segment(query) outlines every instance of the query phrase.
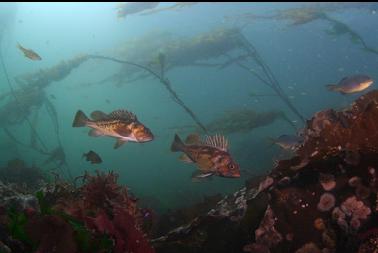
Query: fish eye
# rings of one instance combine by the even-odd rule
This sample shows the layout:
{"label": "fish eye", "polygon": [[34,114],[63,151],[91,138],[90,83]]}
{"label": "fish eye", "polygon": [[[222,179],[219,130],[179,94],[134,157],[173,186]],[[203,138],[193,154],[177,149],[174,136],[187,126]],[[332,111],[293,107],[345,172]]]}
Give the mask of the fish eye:
{"label": "fish eye", "polygon": [[236,167],[232,164],[230,164],[229,167],[230,169],[234,169]]}

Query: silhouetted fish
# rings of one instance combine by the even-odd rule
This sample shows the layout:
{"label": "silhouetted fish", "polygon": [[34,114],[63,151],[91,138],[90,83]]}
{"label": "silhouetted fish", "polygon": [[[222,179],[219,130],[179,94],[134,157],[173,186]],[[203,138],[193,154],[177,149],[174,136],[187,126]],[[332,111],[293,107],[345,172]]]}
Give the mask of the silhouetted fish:
{"label": "silhouetted fish", "polygon": [[23,47],[19,44],[17,44],[17,46],[24,54],[24,56],[30,59],[35,61],[38,60],[42,60],[42,59],[37,53],[30,49],[27,49]]}
{"label": "silhouetted fish", "polygon": [[294,150],[303,142],[303,138],[299,136],[293,135],[282,135],[275,139],[271,139],[272,143],[277,145],[286,150]]}
{"label": "silhouetted fish", "polygon": [[93,164],[97,164],[102,163],[102,159],[101,158],[98,154],[91,150],[87,153],[85,153],[84,152],[83,157],[86,157],[86,161],[90,161]]}

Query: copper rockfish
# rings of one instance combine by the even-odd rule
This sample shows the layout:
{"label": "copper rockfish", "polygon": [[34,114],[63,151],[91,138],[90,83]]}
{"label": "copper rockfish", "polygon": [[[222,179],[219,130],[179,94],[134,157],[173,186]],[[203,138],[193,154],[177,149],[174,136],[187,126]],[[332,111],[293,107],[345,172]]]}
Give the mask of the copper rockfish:
{"label": "copper rockfish", "polygon": [[199,135],[193,134],[188,136],[185,143],[181,140],[177,134],[176,134],[171,147],[171,152],[176,152],[180,151],[184,153],[179,159],[185,162],[194,163],[199,167],[199,171],[193,175],[193,178],[203,178],[215,175],[223,177],[238,178],[240,175],[239,165],[234,162],[228,151],[228,141],[222,136],[218,135],[212,136],[208,136],[205,140],[201,141]]}
{"label": "copper rockfish", "polygon": [[75,118],[73,122],[73,127],[82,127],[86,126],[92,128],[88,134],[93,137],[104,136],[108,136],[112,137],[117,138],[117,142],[115,143],[114,148],[117,148],[123,144],[129,141],[136,142],[145,142],[152,141],[154,137],[151,131],[141,123],[137,119],[136,115],[131,112],[124,110],[117,110],[107,114],[101,111],[95,111],[91,113],[92,120],[87,117],[80,109],[76,114]]}

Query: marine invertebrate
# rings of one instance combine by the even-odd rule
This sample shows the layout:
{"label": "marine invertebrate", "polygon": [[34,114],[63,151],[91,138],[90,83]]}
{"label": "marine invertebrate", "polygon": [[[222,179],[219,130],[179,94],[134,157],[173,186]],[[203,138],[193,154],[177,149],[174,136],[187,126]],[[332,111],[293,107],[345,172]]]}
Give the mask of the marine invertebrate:
{"label": "marine invertebrate", "polygon": [[308,243],[304,245],[299,249],[296,251],[294,252],[297,253],[320,253],[322,252],[315,243],[311,242]]}
{"label": "marine invertebrate", "polygon": [[360,177],[354,176],[352,177],[348,180],[348,182],[349,186],[354,187],[356,187],[362,183],[360,182],[362,182]]}
{"label": "marine invertebrate", "polygon": [[320,173],[319,177],[319,181],[325,191],[330,191],[335,188],[336,184],[335,177],[331,174]]}
{"label": "marine invertebrate", "polygon": [[371,192],[369,188],[363,185],[360,185],[356,187],[355,193],[358,198],[364,200],[362,199],[367,199],[370,195]]}
{"label": "marine invertebrate", "polygon": [[322,218],[318,218],[314,220],[314,227],[318,230],[324,230],[325,228],[325,224],[323,219]]}
{"label": "marine invertebrate", "polygon": [[317,206],[318,210],[325,212],[331,210],[335,205],[335,200],[336,202],[334,195],[329,193],[324,193],[320,198],[320,200]]}
{"label": "marine invertebrate", "polygon": [[368,218],[371,213],[371,209],[367,206],[362,201],[358,200],[356,196],[351,196],[344,201],[340,206],[340,208],[336,208],[333,210],[332,217],[337,220],[338,225],[345,231],[348,232],[353,231],[357,231],[360,227],[363,222]]}

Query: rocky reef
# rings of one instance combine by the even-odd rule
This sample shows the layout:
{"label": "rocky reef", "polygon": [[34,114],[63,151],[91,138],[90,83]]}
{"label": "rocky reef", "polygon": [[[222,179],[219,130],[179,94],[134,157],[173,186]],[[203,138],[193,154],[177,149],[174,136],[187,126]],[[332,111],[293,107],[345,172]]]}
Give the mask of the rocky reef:
{"label": "rocky reef", "polygon": [[351,107],[342,111],[326,110],[315,114],[313,118],[307,121],[303,134],[306,139],[292,159],[279,161],[275,167],[265,178],[257,183],[251,184],[217,203],[216,207],[203,216],[197,217],[187,224],[179,227],[152,241],[157,252],[236,252],[273,253],[294,252],[298,253],[309,252],[356,252],[361,253],[378,251],[378,223],[377,219],[378,203],[378,176],[377,136],[378,128],[378,91],[372,91],[356,100]]}

